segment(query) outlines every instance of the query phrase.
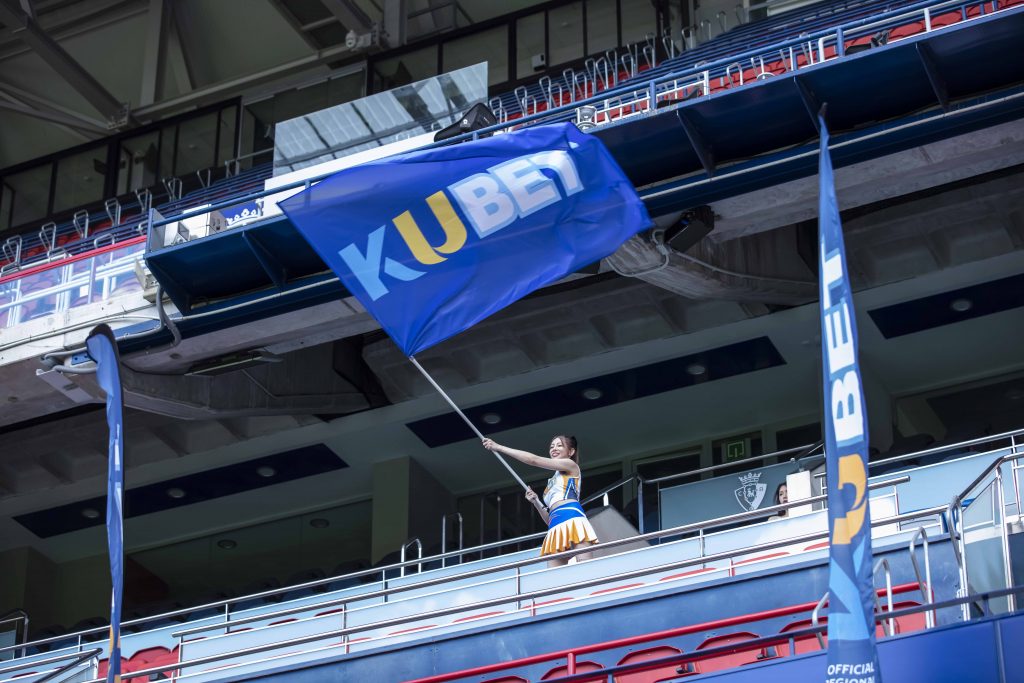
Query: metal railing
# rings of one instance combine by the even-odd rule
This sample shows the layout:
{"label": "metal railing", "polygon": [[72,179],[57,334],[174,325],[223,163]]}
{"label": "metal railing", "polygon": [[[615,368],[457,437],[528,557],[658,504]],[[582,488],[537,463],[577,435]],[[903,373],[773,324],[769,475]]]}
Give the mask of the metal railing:
{"label": "metal railing", "polygon": [[[341,628],[198,658],[187,661],[135,671],[122,677],[126,679],[217,663],[232,659],[339,638],[347,638],[356,633],[391,627],[514,603],[533,605],[537,599],[572,590],[578,590],[595,587],[611,581],[626,581],[659,572],[673,571],[749,553],[775,549],[797,543],[806,543],[828,537],[828,530],[733,550],[619,573],[614,576],[584,580],[568,586],[563,585],[510,595],[354,626]],[[451,577],[441,577],[434,580],[390,588],[378,593],[366,593],[344,600],[324,602],[318,608],[336,606],[350,600],[371,599],[385,593],[389,594],[450,581]],[[592,548],[581,548],[551,555],[502,565],[501,569],[517,568],[543,560],[570,558]],[[941,506],[881,520],[872,521],[871,526],[876,526],[928,516],[942,510]],[[224,624],[178,631],[172,635],[179,638],[225,627]],[[293,613],[299,608],[259,615],[259,619],[270,619]],[[459,575],[461,579],[496,571],[495,567]],[[664,533],[679,533],[683,526],[668,532],[656,532],[648,536]],[[637,540],[638,537],[608,544],[614,545]],[[242,625],[247,620],[238,620],[230,625]],[[249,623],[258,619],[253,617],[248,619]],[[231,665],[219,667],[226,670]],[[736,518],[750,513],[732,516]]]}
{"label": "metal railing", "polygon": [[[18,678],[34,672],[26,672],[27,669],[37,669],[42,666],[47,666],[61,662],[68,662],[51,671],[44,671],[42,676],[33,679],[31,683],[44,683],[59,677],[91,659],[95,660],[103,652],[98,648],[57,655],[41,659],[37,659],[26,662],[20,662],[0,667],[0,678],[13,674],[12,678]],[[95,676],[95,671],[91,672]]]}
{"label": "metal railing", "polygon": [[[460,512],[456,512],[442,516],[441,525],[441,555],[444,556],[447,551],[447,533],[449,520],[453,520],[457,523],[458,537],[458,543],[457,550],[461,550],[464,546],[463,527],[463,518]],[[446,559],[442,559],[442,568],[447,565]]]}
{"label": "metal railing", "polygon": [[[976,489],[983,492],[991,487],[991,526],[998,526],[998,537],[1005,583],[1007,588],[1013,585],[1013,569],[1009,545],[1009,523],[1006,512],[1007,508],[1013,506],[1019,517],[1021,508],[1020,487],[1015,474],[1021,469],[1018,462],[1024,458],[1018,440],[1023,432],[1015,431],[987,439],[1010,438],[1010,452],[998,458],[987,467],[959,494],[954,496],[945,509],[948,533],[959,573],[960,592],[966,594],[970,592],[970,575],[967,558],[968,544],[965,537],[967,530],[964,517],[965,510],[974,501]],[[1006,488],[1003,479],[1003,467],[1006,463],[1011,465],[1010,470],[1014,478],[1013,499],[1009,504],[1006,500]],[[1010,593],[1007,597],[1007,610],[1013,612],[1016,608],[1016,597]],[[963,620],[969,620],[971,616],[969,604],[963,603]]]}
{"label": "metal railing", "polygon": [[[678,676],[695,673],[692,669],[692,662],[736,652],[738,644],[728,644],[717,647],[606,667],[597,670],[589,669],[585,671],[549,679],[553,683],[585,683],[596,680],[618,680],[614,677],[640,676],[645,672],[670,667],[675,668]],[[570,660],[581,654],[599,651],[605,644],[580,647],[573,650],[528,658],[505,664],[488,666],[418,679],[409,683],[443,683],[462,679],[474,680],[474,676],[506,670],[512,665],[526,665],[538,661],[545,661],[557,655]],[[815,635],[822,642],[820,635],[826,628],[825,624],[746,640],[741,643],[744,649],[767,648],[788,643],[790,656],[796,653],[796,641]],[[1024,585],[1011,588],[972,595],[965,598],[956,598],[938,603],[936,607],[954,607],[968,601],[977,601],[986,605],[992,600],[1024,592]],[[909,617],[927,609],[927,606],[911,606],[892,612],[892,618]],[[876,622],[888,616],[875,614]],[[644,642],[639,639],[625,639],[629,642]],[[619,645],[620,641],[608,645]]]}
{"label": "metal railing", "polygon": [[[225,610],[224,622],[213,626],[220,628],[248,623],[240,619],[230,619],[230,605],[244,601],[273,597],[284,593],[323,586],[336,581],[359,579],[380,574],[383,590],[369,595],[361,594],[358,598],[381,597],[406,590],[440,584],[450,579],[444,577],[402,586],[387,587],[386,577],[389,572],[420,563],[439,562],[443,565],[451,558],[540,539],[545,533],[541,532],[483,545],[479,547],[453,550],[423,559],[410,560],[382,567],[363,570],[340,577],[331,577],[227,600],[223,600],[123,622],[121,627],[140,626],[150,621],[184,616],[196,612],[219,608]],[[601,544],[606,548],[669,536],[702,533],[707,529],[748,521],[756,521],[780,511],[826,499],[824,495],[753,511],[649,533],[615,542]],[[873,521],[872,525],[900,523],[905,520],[927,518],[945,512],[954,523],[949,524],[954,553],[958,556],[958,566],[964,568],[962,539],[956,536],[956,513],[950,511],[960,500],[959,495],[948,505]],[[871,465],[894,462],[978,444],[1014,438],[1024,433],[1023,429],[971,440],[879,461]],[[105,626],[35,641],[32,645],[45,645],[77,639],[80,647],[84,639],[107,631]],[[459,574],[464,578],[471,578],[502,569],[514,569],[541,561],[540,557]],[[999,459],[991,465],[964,490],[966,494],[1003,462],[1022,458],[1024,454],[1012,454]],[[787,539],[774,545],[736,550],[737,555],[794,543],[801,539]],[[906,476],[873,483],[868,488],[888,487],[909,481]],[[272,613],[274,617],[309,610],[309,605]],[[316,607],[328,607],[340,605],[353,598],[322,602]],[[22,649],[23,645],[0,648],[0,652]],[[702,553],[696,562],[707,562],[711,556]],[[265,619],[268,615],[248,617],[251,622]],[[624,485],[631,480],[628,476],[611,487]],[[802,449],[788,449],[765,457]],[[572,557],[576,551],[567,551],[563,557]]]}
{"label": "metal railing", "polygon": [[[746,521],[756,521],[769,513],[808,503],[806,499],[800,501],[671,528],[600,544],[600,548],[607,549],[669,536],[679,536]],[[315,605],[317,609],[341,607],[347,603],[388,597],[398,593],[441,585],[451,581],[453,577],[445,575],[416,582],[383,588],[382,590],[323,601]],[[685,560],[680,566],[688,566],[750,553],[825,538],[829,533],[825,531],[798,536],[710,555],[705,554]],[[487,576],[499,572],[571,557],[595,549],[587,547],[549,555],[528,558],[459,573],[460,580]],[[204,625],[176,632],[173,637],[181,637],[288,616],[311,610],[308,604],[231,620],[230,622]],[[941,512],[942,506],[873,521],[872,526],[919,518]],[[871,484],[869,488],[879,488],[909,481],[909,476],[899,479]],[[630,577],[626,573],[609,577],[599,577],[594,585]],[[676,569],[677,565],[642,569],[637,576],[663,569]],[[307,586],[322,583],[326,580],[301,584]],[[415,564],[421,560],[409,560],[403,565]],[[513,598],[504,597],[503,602],[511,602]],[[564,585],[554,592],[567,590]],[[576,584],[571,588],[579,588],[583,584]],[[425,561],[436,560],[438,555]],[[476,549],[466,549],[470,553]],[[357,572],[354,576],[367,572]],[[399,565],[392,565],[389,570]],[[470,609],[473,605],[464,607]]]}
{"label": "metal railing", "polygon": [[[28,639],[28,635],[30,620],[28,613],[19,608],[14,608],[0,615],[0,629],[3,629],[4,624],[14,624],[14,629],[15,645],[20,638],[23,644]],[[25,647],[23,646],[20,654],[25,657]]]}

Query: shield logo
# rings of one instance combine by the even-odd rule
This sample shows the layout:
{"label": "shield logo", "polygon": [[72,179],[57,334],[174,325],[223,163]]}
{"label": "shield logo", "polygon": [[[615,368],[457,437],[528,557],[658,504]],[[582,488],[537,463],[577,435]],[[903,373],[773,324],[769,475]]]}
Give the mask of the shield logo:
{"label": "shield logo", "polygon": [[741,486],[733,491],[737,502],[744,511],[751,511],[757,509],[763,500],[767,489],[767,485],[759,482],[761,473],[750,473],[739,477]]}

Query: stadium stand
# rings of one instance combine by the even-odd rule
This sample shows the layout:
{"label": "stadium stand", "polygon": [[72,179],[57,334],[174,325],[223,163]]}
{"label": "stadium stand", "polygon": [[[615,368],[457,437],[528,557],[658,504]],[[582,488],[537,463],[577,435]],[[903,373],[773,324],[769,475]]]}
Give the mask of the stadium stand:
{"label": "stadium stand", "polygon": [[[666,428],[668,447],[659,443],[660,427],[646,426],[646,416],[618,414],[621,423],[643,424],[652,434],[628,466],[608,457],[604,489],[587,510],[617,506],[639,527],[637,536],[604,543],[600,557],[551,569],[536,555],[538,536],[523,526],[522,491],[513,491],[521,507],[511,508],[509,490],[494,490],[493,482],[465,481],[463,506],[479,507],[479,546],[462,548],[463,521],[460,513],[458,550],[443,551],[445,540],[387,536],[387,548],[375,548],[372,563],[363,547],[343,555],[359,545],[345,535],[305,547],[299,552],[300,541],[331,526],[312,476],[289,481],[297,491],[296,524],[276,533],[275,552],[294,562],[272,562],[255,554],[225,562],[228,584],[215,587],[196,576],[220,572],[216,559],[178,575],[126,610],[122,626],[121,680],[189,679],[195,681],[331,677],[330,667],[345,667],[345,680],[524,682],[570,680],[658,683],[704,675],[757,670],[766,680],[784,680],[788,674],[771,673],[804,666],[827,649],[828,511],[824,509],[825,475],[813,459],[803,460],[814,450],[806,441],[766,454],[785,431],[811,421],[798,396],[784,393],[788,379],[772,380],[781,393],[750,413],[778,411],[768,445],[736,419],[715,429],[697,449],[696,466],[674,466],[645,482],[638,473],[648,458],[686,458],[675,448],[684,429],[703,429],[690,415],[706,407],[679,401]],[[158,251],[177,246],[182,263],[213,242],[207,236],[170,238],[157,245],[156,229],[203,216],[215,206],[228,220],[214,232],[241,235],[237,242],[259,242],[253,235],[272,223],[261,219],[281,187],[272,187],[273,163],[255,163],[245,171],[231,158],[223,169],[203,168],[186,178],[165,177],[147,190],[69,210],[69,218],[48,222],[5,240],[0,264],[0,366],[17,362],[19,376],[46,375],[60,359],[70,364],[78,350],[80,328],[66,329],[62,355],[33,336],[58,315],[117,298],[113,308],[132,301],[127,316],[146,317],[144,330],[124,329],[143,338],[125,354],[132,355],[131,393],[171,404],[161,380],[188,386],[183,392],[190,407],[208,411],[209,421],[195,420],[198,437],[156,423],[151,438],[129,456],[148,466],[148,458],[177,478],[202,469],[187,457],[187,466],[172,460],[204,452],[212,440],[227,448],[274,443],[274,426],[263,432],[262,419],[322,430],[327,436],[307,434],[287,462],[302,464],[312,457],[303,448],[318,441],[356,483],[360,500],[407,480],[432,529],[439,516],[445,536],[454,507],[426,503],[432,492],[444,487],[426,476],[372,473],[360,452],[372,452],[379,434],[359,440],[376,427],[402,441],[387,448],[420,448],[416,438],[442,454],[454,455],[469,437],[446,442],[436,434],[447,429],[413,424],[438,417],[410,404],[424,394],[401,395],[398,379],[375,364],[372,344],[382,339],[357,308],[334,300],[314,304],[333,307],[324,315],[302,302],[289,309],[288,288],[310,272],[289,272],[264,287],[232,286],[234,251],[218,254],[227,281],[217,298],[197,291],[192,298],[223,309],[178,311],[169,324],[161,300],[146,308],[142,293],[152,293],[141,265],[151,258],[160,285],[184,288],[173,269],[159,270]],[[903,380],[909,388],[886,396],[889,441],[871,458],[870,505],[875,557],[876,638],[895,661],[926,640],[937,664],[946,663],[945,637],[980,637],[982,645],[1004,648],[1020,632],[1022,435],[1014,421],[1020,396],[1003,389],[988,409],[1010,424],[1005,430],[959,432],[948,415],[973,409],[963,403],[950,410],[931,400],[939,383],[926,370],[916,370],[911,345],[876,355],[870,378],[873,396],[890,390],[882,384]],[[818,73],[945,30],[947,36],[989,21],[1018,21],[1020,0],[837,0],[809,4],[754,22],[743,23],[679,52],[670,34],[651,33],[647,38],[582,60],[583,63],[487,98],[498,121],[495,131],[512,131],[521,125],[573,121],[607,129],[671,115],[678,130],[647,132],[647,144],[669,148],[685,136],[701,157],[700,137],[681,113],[691,100],[719,99],[723,111],[732,111],[727,97],[811,66]],[[792,325],[801,305],[770,300],[744,300],[720,318],[716,308],[729,297],[680,297],[685,303],[652,296],[640,304],[627,301],[613,335],[602,317],[609,302],[581,298],[552,315],[549,311],[523,313],[523,318],[557,318],[564,336],[539,332],[518,321],[488,338],[487,328],[472,343],[504,357],[526,358],[518,371],[501,371],[523,385],[503,393],[471,393],[487,382],[486,363],[462,347],[435,363],[449,383],[473,396],[482,421],[499,431],[528,425],[512,424],[511,409],[486,403],[527,396],[520,405],[545,401],[528,392],[542,392],[554,381],[530,375],[526,362],[541,355],[545,335],[589,351],[583,361],[598,364],[621,350],[607,340],[651,327],[654,343],[676,343],[678,334],[643,317],[649,311],[667,311],[683,322],[707,318],[714,329],[747,329],[765,340],[777,359],[752,363],[759,377],[801,373],[818,381],[811,339],[788,339],[777,347],[767,338]],[[110,656],[107,621],[102,615],[36,630],[23,642],[0,640],[0,680],[44,680],[55,672],[97,681],[107,675]],[[764,460],[765,468],[791,465],[790,484],[806,483],[807,491],[782,506],[773,506],[764,483],[757,504],[747,510],[739,490],[722,483],[722,498],[744,510],[721,516],[700,509],[698,521],[672,522],[671,477],[694,477],[694,486],[753,472]],[[331,347],[329,364],[312,365],[321,380],[323,376],[345,380],[344,395],[365,400],[347,412],[320,404],[324,395],[264,370],[282,361],[279,356],[314,347],[312,340],[331,337],[339,319],[359,330],[350,364],[343,344]],[[61,525],[54,510],[32,509],[3,520],[23,537],[34,534],[68,562],[67,575],[74,575],[82,546],[99,544],[101,503],[79,503],[82,496],[75,491],[71,527]],[[255,487],[222,495],[220,482],[198,492],[208,499],[229,498],[217,510],[220,517],[203,521],[211,532],[187,553],[189,559],[238,549],[236,541],[221,543],[222,531],[257,526],[257,519],[281,517]],[[155,509],[137,514],[139,527],[148,521],[159,535],[139,546],[142,552],[173,546],[166,538],[192,540],[188,525],[205,514],[164,505],[196,494],[152,473],[145,485],[156,482],[141,503]],[[1003,287],[996,304],[984,303],[975,293],[964,307],[970,281],[938,288],[938,276],[923,269],[891,278],[897,284],[909,284],[914,296],[947,296],[941,307],[973,316],[1014,315],[1013,287]],[[742,403],[750,375],[710,376],[725,371],[706,360],[714,344],[698,336],[692,357],[681,366],[688,384],[674,391],[733,383],[718,394],[706,394],[707,405]],[[590,379],[561,391],[550,404],[568,406],[577,394],[592,403],[578,412],[652,398],[627,381],[626,388],[596,389]],[[76,482],[78,467],[95,474],[101,470],[100,449],[67,465],[62,452],[42,457],[41,486],[55,488]],[[1003,73],[1005,80],[979,80],[978,89],[956,95],[968,111],[979,102],[1015,101],[1021,82],[1011,64]],[[968,364],[961,384],[973,386],[984,377],[1009,372],[1009,382],[1020,373],[1019,361],[992,351],[992,358],[947,359]],[[223,415],[212,404],[220,394],[257,396],[259,400],[297,399],[300,406],[269,410],[266,414],[227,411]],[[97,396],[80,397],[83,384],[58,379],[59,408],[69,422],[95,418],[84,410]],[[865,258],[857,262],[858,294],[872,306],[887,304],[880,292],[891,281],[871,280],[875,266]],[[743,278],[738,265],[718,267],[699,260],[698,249],[725,249],[731,239],[711,240],[682,256],[729,278]],[[978,663],[978,681],[1012,680],[1020,664],[1010,657],[986,669]],[[875,205],[851,207],[852,236],[869,230],[857,221],[889,207],[890,196],[874,196]],[[182,353],[227,360],[211,373],[174,367]],[[0,460],[0,502],[23,481],[14,465]],[[806,233],[812,214],[799,215],[790,250],[814,255]],[[850,138],[870,126],[889,128],[920,115],[920,110],[901,111],[899,120],[856,122]],[[634,279],[609,271],[587,278],[587,289]],[[172,551],[153,554],[153,568],[188,562]],[[904,191],[937,207],[940,192],[929,189]],[[296,191],[321,176],[316,166],[286,191]],[[278,477],[278,469],[264,465],[251,476],[254,481]],[[429,547],[428,555],[400,562],[408,547]],[[19,422],[0,433],[5,444],[17,444]],[[1014,236],[1007,243],[1019,243],[1018,215],[1004,217]],[[932,137],[941,141],[972,127],[941,129]],[[929,324],[940,331],[960,323],[937,316]],[[352,529],[367,524],[365,509],[347,522]],[[574,323],[573,315],[584,316],[603,336]],[[633,155],[628,142],[610,146],[623,158]],[[494,543],[487,543],[487,519],[497,520]],[[752,276],[791,284],[796,275]],[[265,354],[242,362],[229,356],[237,352]],[[246,518],[230,507],[247,496]],[[1012,119],[1011,113],[992,114],[992,125]],[[627,487],[636,486],[633,500],[619,505]],[[271,312],[251,313],[247,307],[254,300]],[[933,73],[922,76],[943,99]],[[649,237],[670,263],[670,248]],[[708,180],[719,170],[701,158]],[[267,339],[242,326],[266,326]],[[741,183],[728,192],[730,198],[750,190]],[[284,323],[264,323],[274,315],[291,315]],[[739,353],[719,365],[740,367]],[[10,389],[9,407],[18,408],[16,389]],[[240,383],[226,391],[218,376]],[[928,69],[928,48],[915,43]],[[22,354],[15,362],[1,354],[10,349]],[[663,173],[668,184],[688,174]],[[957,250],[933,244],[932,255]],[[24,567],[46,565],[33,554]],[[966,334],[994,343],[998,335]],[[454,467],[436,466],[455,481]],[[321,473],[325,490],[337,481]],[[619,481],[625,466],[638,472]],[[287,336],[298,328],[310,339]],[[948,109],[949,102],[936,103],[931,110]],[[37,370],[39,356],[52,363]],[[283,242],[296,238],[294,232],[284,232]],[[559,297],[561,289],[536,298]],[[882,154],[862,154],[875,163]],[[931,206],[911,218],[931,215]],[[790,161],[773,156],[768,165]],[[776,129],[764,121],[765,136]],[[28,338],[15,337],[27,329]]]}

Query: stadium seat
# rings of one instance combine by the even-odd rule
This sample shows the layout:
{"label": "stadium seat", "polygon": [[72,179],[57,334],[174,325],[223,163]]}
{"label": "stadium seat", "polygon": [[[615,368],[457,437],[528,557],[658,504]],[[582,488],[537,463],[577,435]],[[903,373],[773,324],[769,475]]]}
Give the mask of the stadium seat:
{"label": "stadium seat", "polygon": [[[599,664],[592,661],[577,661],[575,669],[576,674],[602,670],[604,668]],[[560,665],[550,670],[541,677],[541,681],[560,678],[569,675],[567,665]],[[603,675],[591,678],[581,679],[576,683],[606,683],[607,677]]]}
{"label": "stadium seat", "polygon": [[[798,636],[794,640],[794,645],[792,654],[803,654],[809,652],[815,652],[820,650],[819,641],[814,634]],[[810,619],[803,619],[791,623],[781,629],[780,634],[784,635],[793,631],[797,631],[809,628],[813,625]],[[785,657],[791,654],[789,641],[777,645],[777,650],[780,656]],[[823,631],[822,638],[827,644],[827,636]]]}
{"label": "stadium seat", "polygon": [[719,635],[708,638],[695,648],[695,652],[727,646],[737,646],[736,651],[710,655],[699,659],[694,663],[695,672],[700,674],[733,668],[746,664],[757,662],[770,657],[764,646],[759,645],[743,648],[742,643],[757,639],[758,635],[751,632],[742,631],[728,634]]}
{"label": "stadium seat", "polygon": [[[675,679],[680,675],[679,664],[672,663],[650,670],[628,673],[617,674],[613,679],[614,683],[657,683]],[[664,645],[660,645],[628,654],[619,661],[619,665],[633,664],[670,657],[674,655],[682,654],[682,651],[675,647]]]}
{"label": "stadium seat", "polygon": [[[895,617],[895,633],[900,634],[909,633],[926,629],[926,619],[925,612],[921,611],[916,613]],[[912,607],[919,606],[921,603],[914,601],[903,601],[893,604],[893,612]]]}

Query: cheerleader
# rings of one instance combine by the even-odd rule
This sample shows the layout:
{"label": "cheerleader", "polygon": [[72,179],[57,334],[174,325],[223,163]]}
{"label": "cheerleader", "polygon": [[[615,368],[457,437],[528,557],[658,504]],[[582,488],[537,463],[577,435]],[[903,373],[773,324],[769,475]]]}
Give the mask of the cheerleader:
{"label": "cheerleader", "polygon": [[[530,487],[526,492],[526,497],[534,506],[548,527],[540,555],[550,555],[574,548],[590,546],[598,541],[593,527],[580,506],[581,475],[578,460],[578,450],[576,437],[559,435],[553,438],[549,447],[549,457],[544,457],[498,444],[489,438],[483,440],[484,448],[518,460],[526,464],[554,471],[543,493],[542,501]],[[591,558],[591,552],[578,554],[574,558],[577,562]],[[559,566],[567,563],[567,559],[549,560],[549,566]]]}

